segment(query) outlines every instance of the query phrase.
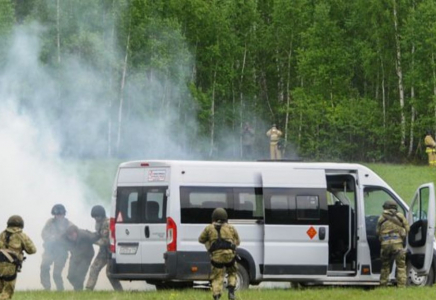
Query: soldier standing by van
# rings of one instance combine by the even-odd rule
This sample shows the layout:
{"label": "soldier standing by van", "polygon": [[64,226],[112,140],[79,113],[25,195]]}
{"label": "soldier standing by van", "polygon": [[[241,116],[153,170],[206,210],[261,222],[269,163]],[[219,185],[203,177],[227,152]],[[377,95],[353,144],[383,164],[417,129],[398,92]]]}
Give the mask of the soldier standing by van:
{"label": "soldier standing by van", "polygon": [[68,227],[73,224],[66,218],[65,219],[66,211],[65,206],[61,204],[57,204],[52,207],[51,214],[54,216],[47,221],[42,231],[42,235],[44,251],[42,258],[40,273],[41,284],[45,290],[51,290],[50,268],[53,263],[53,279],[58,291],[64,291],[64,286],[62,276],[62,271],[65,266],[66,261],[68,257],[68,250],[67,245],[63,237]]}
{"label": "soldier standing by van", "polygon": [[433,138],[430,130],[427,130],[426,135],[424,141],[426,148],[426,152],[428,156],[428,162],[429,166],[436,166],[436,143]]}
{"label": "soldier standing by van", "polygon": [[[107,265],[110,259],[110,250],[109,248],[110,244],[109,237],[110,233],[109,228],[109,220],[106,216],[105,208],[100,205],[97,205],[91,208],[91,217],[95,219],[95,228],[96,232],[99,236],[99,239],[95,243],[100,249],[91,266],[89,276],[86,285],[86,290],[92,290],[94,289],[98,279],[98,276],[103,267]],[[121,283],[117,280],[108,278],[114,290],[123,290]]]}
{"label": "soldier standing by van", "polygon": [[24,261],[23,251],[29,254],[34,254],[37,250],[31,239],[23,232],[24,222],[21,216],[13,215],[7,220],[7,228],[0,235],[0,299],[11,299],[14,293],[16,281],[17,273],[21,271],[22,262]]}
{"label": "soldier standing by van", "polygon": [[225,274],[227,273],[228,277],[228,296],[230,300],[235,299],[236,273],[237,273],[236,252],[236,248],[240,243],[239,235],[235,228],[231,225],[227,223],[228,218],[226,210],[222,208],[216,208],[212,214],[212,224],[209,225],[204,229],[199,238],[199,242],[205,244],[206,248],[210,254],[212,267],[210,276],[214,300],[218,300],[221,296]]}
{"label": "soldier standing by van", "polygon": [[406,253],[403,244],[406,238],[410,228],[407,220],[402,213],[397,211],[397,204],[393,201],[386,201],[383,205],[384,210],[377,223],[377,234],[381,243],[381,255],[382,267],[380,277],[380,286],[387,286],[392,261],[395,260],[397,269],[396,278],[398,287],[405,287],[407,278],[405,258],[406,258]]}
{"label": "soldier standing by van", "polygon": [[282,135],[281,131],[277,129],[276,124],[273,124],[271,129],[268,130],[266,134],[270,139],[270,158],[273,159],[281,159],[281,151],[278,147],[278,144],[280,139]]}
{"label": "soldier standing by van", "polygon": [[85,279],[87,273],[91,262],[94,255],[93,243],[99,239],[99,235],[97,233],[93,233],[87,230],[79,229],[76,225],[71,225],[67,230],[65,236],[69,244],[69,248],[71,253],[67,278],[75,290],[83,290],[84,283]]}

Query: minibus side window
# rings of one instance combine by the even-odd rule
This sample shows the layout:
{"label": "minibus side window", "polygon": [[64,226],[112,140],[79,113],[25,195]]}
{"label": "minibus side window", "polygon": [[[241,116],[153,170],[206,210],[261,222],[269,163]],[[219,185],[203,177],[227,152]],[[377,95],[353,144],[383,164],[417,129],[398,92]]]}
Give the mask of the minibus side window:
{"label": "minibus side window", "polygon": [[319,220],[320,218],[320,213],[319,200],[318,196],[314,195],[312,196],[297,196],[296,199],[296,203],[297,219],[300,220]]}
{"label": "minibus side window", "polygon": [[366,217],[373,216],[379,217],[383,212],[383,205],[385,201],[392,201],[397,202],[398,206],[398,210],[405,215],[404,208],[399,204],[397,199],[383,188],[371,186],[372,187],[364,187],[364,199],[365,213]]}
{"label": "minibus side window", "polygon": [[180,190],[181,212],[181,223],[188,223],[196,224],[203,223],[210,223],[213,210],[219,207],[226,209],[229,218],[233,218],[233,194],[231,188],[221,187],[181,187]]}
{"label": "minibus side window", "polygon": [[265,213],[265,224],[314,224],[328,224],[326,189],[313,189],[291,188],[265,188],[264,191]]}
{"label": "minibus side window", "polygon": [[234,188],[234,200],[235,198],[234,207],[234,212],[233,219],[263,219],[263,205],[262,192],[261,188]]}

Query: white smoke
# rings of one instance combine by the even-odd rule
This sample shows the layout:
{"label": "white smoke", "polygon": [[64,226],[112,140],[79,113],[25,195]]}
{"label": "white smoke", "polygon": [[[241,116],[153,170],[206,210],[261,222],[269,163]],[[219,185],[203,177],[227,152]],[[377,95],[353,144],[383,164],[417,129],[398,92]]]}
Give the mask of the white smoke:
{"label": "white smoke", "polygon": [[[80,228],[94,231],[94,221],[90,216],[90,207],[95,204],[102,204],[109,212],[107,199],[100,199],[83,180],[84,176],[78,170],[79,160],[65,159],[63,153],[65,144],[73,145],[77,136],[71,135],[67,143],[60,138],[66,132],[74,132],[77,126],[88,126],[89,136],[83,138],[98,141],[93,125],[100,125],[101,116],[94,111],[88,111],[92,106],[86,107],[100,91],[97,85],[94,90],[90,89],[86,78],[95,78],[93,71],[81,69],[77,61],[70,63],[68,70],[83,78],[74,82],[88,88],[79,88],[73,96],[81,100],[72,112],[77,114],[77,121],[72,116],[67,123],[54,119],[53,110],[60,89],[57,83],[57,73],[43,66],[39,59],[41,45],[37,35],[41,29],[38,25],[32,24],[27,26],[16,28],[11,37],[11,45],[6,57],[6,62],[0,70],[0,187],[2,208],[0,210],[0,226],[6,227],[7,219],[12,215],[17,214],[22,216],[25,222],[24,232],[36,243],[37,251],[36,255],[29,255],[24,263],[22,272],[18,275],[17,290],[42,289],[39,278],[41,258],[43,252],[41,232],[45,222],[51,217],[51,209],[54,204],[61,203],[67,208],[67,218]],[[96,289],[111,289],[103,269],[100,276]],[[66,278],[68,262],[64,271],[64,284],[67,289],[72,289]],[[126,288],[144,288],[145,284],[134,285],[123,283]],[[66,73],[65,77],[72,76],[72,73]],[[93,118],[87,120],[83,116]]]}

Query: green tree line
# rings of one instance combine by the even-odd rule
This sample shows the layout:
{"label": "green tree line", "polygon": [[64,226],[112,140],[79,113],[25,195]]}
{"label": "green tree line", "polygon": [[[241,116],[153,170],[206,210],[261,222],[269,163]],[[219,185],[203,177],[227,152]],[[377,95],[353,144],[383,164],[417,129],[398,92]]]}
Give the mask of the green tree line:
{"label": "green tree line", "polygon": [[[267,140],[265,134],[272,123],[276,123],[285,136],[285,157],[300,157],[313,160],[372,161],[401,162],[408,161],[425,162],[423,138],[426,129],[436,131],[436,2],[431,0],[118,0],[0,0],[0,34],[7,35],[16,26],[37,22],[46,28],[41,34],[42,48],[40,62],[58,69],[73,55],[100,73],[105,86],[103,96],[97,100],[107,113],[105,153],[115,157],[120,150],[126,128],[123,124],[128,118],[166,115],[170,107],[177,110],[177,117],[171,120],[175,132],[185,125],[187,137],[182,146],[186,149],[200,136],[203,142],[197,148],[209,158],[218,158],[225,153],[236,159],[242,156],[240,134],[245,122],[250,122],[255,129],[258,151],[266,149]],[[140,100],[132,97],[133,88],[145,97]],[[60,97],[52,105],[65,106]],[[189,122],[194,117],[196,126]]]}

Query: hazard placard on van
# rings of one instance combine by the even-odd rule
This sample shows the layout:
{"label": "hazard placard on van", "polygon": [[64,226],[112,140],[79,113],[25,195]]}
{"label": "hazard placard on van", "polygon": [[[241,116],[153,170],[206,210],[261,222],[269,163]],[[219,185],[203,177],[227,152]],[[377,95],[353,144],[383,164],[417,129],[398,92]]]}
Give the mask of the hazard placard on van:
{"label": "hazard placard on van", "polygon": [[149,182],[164,181],[166,180],[166,170],[149,170],[148,173],[148,180]]}

